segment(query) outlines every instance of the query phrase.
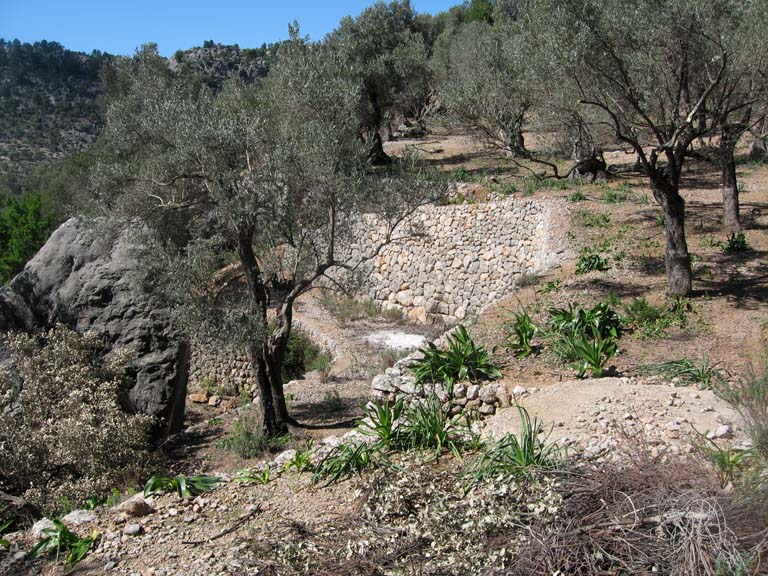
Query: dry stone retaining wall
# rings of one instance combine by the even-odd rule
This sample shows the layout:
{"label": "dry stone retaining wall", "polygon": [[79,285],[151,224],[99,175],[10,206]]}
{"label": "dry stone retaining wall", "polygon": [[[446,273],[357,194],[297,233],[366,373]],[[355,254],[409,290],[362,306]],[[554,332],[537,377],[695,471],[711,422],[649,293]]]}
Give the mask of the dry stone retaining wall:
{"label": "dry stone retaining wall", "polygon": [[[559,262],[564,252],[564,246],[554,227],[562,204],[555,200],[512,199],[498,201],[452,206],[427,206],[417,211],[403,227],[417,231],[418,235],[387,246],[371,264],[362,290],[370,297],[384,306],[401,310],[411,319],[423,323],[438,321],[452,324],[478,312],[486,305],[504,296],[517,285],[524,276],[542,272]],[[370,252],[381,240],[381,232],[374,226],[364,236],[351,257]]]}

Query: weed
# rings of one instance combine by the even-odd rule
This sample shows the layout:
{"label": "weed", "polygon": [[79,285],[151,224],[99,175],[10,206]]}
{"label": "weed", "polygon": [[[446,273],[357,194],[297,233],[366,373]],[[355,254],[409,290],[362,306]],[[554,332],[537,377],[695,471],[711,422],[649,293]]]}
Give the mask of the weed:
{"label": "weed", "polygon": [[393,404],[376,401],[367,405],[365,409],[366,417],[358,427],[359,431],[366,435],[372,436],[376,438],[376,443],[383,448],[387,448],[395,442],[398,424],[404,409],[404,404],[402,400],[399,400]]}
{"label": "weed", "polygon": [[595,213],[585,210],[581,210],[576,213],[577,222],[583,227],[588,228],[606,228],[610,226],[610,216],[605,213]]}
{"label": "weed", "polygon": [[707,457],[713,464],[718,473],[723,487],[733,483],[749,466],[754,456],[754,450],[738,450],[731,446],[723,447],[719,446],[715,441],[700,433],[699,436],[703,441],[697,446]]}
{"label": "weed", "polygon": [[581,275],[596,271],[606,271],[611,268],[606,258],[597,253],[585,252],[578,257],[576,268],[576,274]]}
{"label": "weed", "polygon": [[569,202],[574,203],[576,203],[581,202],[586,200],[586,197],[584,193],[580,190],[575,190],[575,191],[571,193],[568,197]]}
{"label": "weed", "polygon": [[251,469],[245,469],[239,470],[233,478],[233,481],[240,483],[248,484],[257,483],[263,485],[269,484],[271,477],[271,469],[269,466],[265,466],[261,471],[255,471]]}
{"label": "weed", "polygon": [[155,475],[148,480],[144,488],[144,495],[148,496],[159,493],[176,492],[179,498],[186,499],[202,493],[209,492],[218,487],[221,481],[220,477],[208,476],[194,476],[188,477],[181,475],[173,477]]}
{"label": "weed", "polygon": [[533,322],[527,311],[523,310],[515,313],[512,328],[512,333],[507,336],[506,342],[506,346],[514,351],[515,356],[522,358],[530,355],[533,351],[532,341],[537,331],[537,327]]}
{"label": "weed", "polygon": [[479,180],[479,178],[471,173],[463,166],[462,166],[455,169],[451,174],[453,180],[459,182],[475,182]]}
{"label": "weed", "polygon": [[451,418],[448,409],[444,407],[437,395],[433,394],[421,402],[415,402],[408,405],[405,410],[403,421],[398,428],[395,436],[397,449],[404,450],[434,450],[437,455],[444,449],[449,449],[458,459],[463,450],[476,445],[478,437],[471,427],[471,421],[469,417],[465,417],[463,421]]}
{"label": "weed", "polygon": [[549,329],[558,335],[567,334],[583,334],[590,338],[619,338],[624,324],[624,318],[606,303],[599,303],[591,308],[585,309],[570,304],[567,308],[550,308],[549,313]]}
{"label": "weed", "polygon": [[55,550],[57,562],[62,553],[66,553],[66,566],[71,566],[82,560],[99,540],[99,534],[95,531],[88,537],[80,538],[66,527],[60,520],[52,520],[54,527],[43,529],[44,537],[38,542],[33,547],[26,555],[25,560],[34,559],[42,553],[49,553]]}
{"label": "weed", "polygon": [[722,381],[722,373],[717,368],[718,363],[710,363],[705,354],[700,360],[693,360],[686,357],[679,359],[657,364],[650,364],[643,367],[642,371],[647,374],[661,375],[670,379],[675,378],[679,379],[680,383],[685,385],[690,384],[697,384],[701,388],[710,388],[714,381]]}
{"label": "weed", "polygon": [[737,189],[739,194],[744,194],[749,192],[749,189],[745,182],[741,181],[739,181],[737,185]]}
{"label": "weed", "polygon": [[603,202],[610,204],[618,204],[623,202],[626,198],[626,193],[621,189],[612,189],[610,188],[605,190],[603,194]]}
{"label": "weed", "polygon": [[574,338],[570,344],[577,359],[577,363],[572,364],[578,378],[584,378],[589,369],[593,378],[599,378],[606,374],[604,367],[607,362],[617,354],[618,350],[618,346],[616,340],[612,338],[603,338],[599,336],[589,339],[582,336]]}
{"label": "weed", "polygon": [[741,231],[737,233],[732,233],[722,247],[725,252],[732,253],[737,253],[751,250],[751,248],[747,241],[745,233]]}
{"label": "weed", "polygon": [[320,352],[307,363],[307,370],[317,372],[322,383],[327,382],[333,362],[332,356],[326,352]]}
{"label": "weed", "polygon": [[411,353],[412,351],[390,348],[379,351],[379,357],[384,368],[390,368],[394,366],[396,362],[400,360]]}
{"label": "weed", "polygon": [[556,468],[560,457],[560,449],[556,443],[548,443],[549,433],[540,438],[544,431],[542,423],[535,417],[531,418],[528,412],[523,407],[517,406],[521,421],[521,427],[519,437],[511,433],[502,437],[475,459],[465,474],[466,487],[470,487],[485,480],[508,476],[525,476],[537,470]]}
{"label": "weed", "polygon": [[212,417],[206,420],[206,424],[210,427],[215,427],[219,426],[223,424],[223,419],[220,417]]}
{"label": "weed", "polygon": [[312,466],[311,460],[312,454],[311,450],[312,448],[312,441],[310,440],[307,444],[306,449],[302,450],[297,448],[293,457],[285,465],[285,471],[289,471],[294,468],[298,473],[302,473],[306,471],[311,470]]}
{"label": "weed", "polygon": [[370,467],[374,464],[374,457],[376,453],[376,449],[369,446],[363,442],[355,444],[342,444],[332,449],[315,468],[311,482],[315,484],[326,478],[325,486],[328,486]]}
{"label": "weed", "polygon": [[268,442],[262,433],[257,415],[252,413],[245,413],[233,423],[233,432],[229,437],[220,441],[221,447],[234,453],[241,458],[248,459],[256,457],[263,453],[268,448]]}
{"label": "weed", "polygon": [[447,349],[441,350],[430,341],[427,347],[419,350],[423,356],[413,364],[413,372],[418,383],[431,382],[442,382],[449,383],[467,380],[471,381],[492,380],[501,377],[501,372],[491,361],[491,355],[484,346],[479,346],[475,344],[465,327],[461,325],[452,334],[447,335]]}
{"label": "weed", "polygon": [[561,280],[551,280],[553,281],[548,281],[543,284],[538,288],[536,290],[537,293],[546,294],[559,291],[561,288]]}
{"label": "weed", "polygon": [[[1,524],[0,525],[0,536],[13,524],[14,520],[13,517],[7,521]],[[0,537],[0,547],[3,547],[7,549],[10,548],[10,542],[6,539]]]}
{"label": "weed", "polygon": [[643,336],[647,338],[657,337],[663,334],[672,326],[683,327],[687,324],[687,315],[691,308],[689,303],[683,299],[675,299],[670,301],[664,306],[656,306],[651,304],[644,298],[634,298],[631,303],[625,306],[625,313],[628,320],[636,330],[640,330]]}

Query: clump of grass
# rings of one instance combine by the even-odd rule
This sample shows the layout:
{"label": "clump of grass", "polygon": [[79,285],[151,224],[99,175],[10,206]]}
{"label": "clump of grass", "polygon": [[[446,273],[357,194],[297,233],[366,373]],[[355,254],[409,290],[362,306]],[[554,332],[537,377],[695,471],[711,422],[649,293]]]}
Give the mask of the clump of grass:
{"label": "clump of grass", "polygon": [[568,198],[569,202],[574,203],[578,203],[586,200],[586,195],[580,190],[576,190],[570,194],[569,194]]}
{"label": "clump of grass", "polygon": [[365,319],[374,318],[378,318],[384,313],[380,305],[370,298],[354,298],[349,296],[337,294],[330,291],[323,291],[318,300],[322,307],[332,315],[336,319],[344,323]]}
{"label": "clump of grass", "polygon": [[392,348],[387,348],[379,352],[379,357],[382,365],[385,369],[393,367],[397,362],[412,352],[411,350],[403,350]]}
{"label": "clump of grass", "polygon": [[250,412],[246,412],[238,419],[233,424],[233,430],[230,436],[220,441],[220,446],[225,449],[233,452],[241,458],[248,459],[257,457],[267,450],[269,443],[262,433],[257,415]]}
{"label": "clump of grass", "polygon": [[558,280],[554,280],[545,282],[536,289],[536,293],[547,294],[553,292],[558,292],[561,288],[561,282],[558,278]]}
{"label": "clump of grass", "polygon": [[504,436],[494,443],[474,460],[465,473],[465,482],[467,488],[489,479],[504,477],[526,476],[539,470],[556,468],[560,459],[561,451],[557,444],[548,442],[549,433],[545,434],[544,427],[539,419],[531,416],[523,407],[518,405],[517,407],[521,420],[521,427],[519,435],[511,433]]}
{"label": "clump of grass", "polygon": [[751,248],[747,241],[745,233],[741,231],[737,233],[732,233],[722,247],[725,252],[734,253],[749,251]]}
{"label": "clump of grass", "polygon": [[436,455],[446,449],[452,452],[456,457],[460,457],[461,452],[477,445],[478,435],[472,430],[470,417],[465,416],[463,420],[452,418],[449,412],[436,395],[432,394],[422,402],[415,402],[408,405],[405,411],[403,421],[397,428],[395,436],[395,446],[401,450],[433,450]]}
{"label": "clump of grass", "polygon": [[699,359],[691,359],[686,357],[679,359],[657,364],[650,364],[643,367],[642,372],[646,374],[661,375],[667,378],[671,379],[675,378],[679,379],[681,385],[695,384],[702,388],[710,388],[714,382],[722,381],[722,373],[717,367],[719,363],[711,363],[705,354]]}
{"label": "clump of grass", "polygon": [[44,537],[38,542],[33,547],[26,555],[25,560],[33,559],[44,553],[51,553],[55,551],[57,562],[62,554],[66,554],[66,563],[69,568],[83,559],[99,540],[99,534],[95,531],[89,536],[81,538],[75,534],[59,520],[53,519],[53,528],[47,528],[43,530]]}
{"label": "clump of grass", "polygon": [[[14,523],[14,519],[12,518],[0,524],[0,536]],[[6,549],[10,548],[10,542],[4,538],[0,538],[0,547],[6,548]]]}
{"label": "clump of grass", "polygon": [[221,482],[220,477],[210,476],[193,476],[189,477],[182,475],[172,477],[159,475],[155,475],[148,480],[144,488],[144,495],[148,496],[161,493],[176,492],[180,499],[187,499],[202,493],[210,492],[219,486]]}

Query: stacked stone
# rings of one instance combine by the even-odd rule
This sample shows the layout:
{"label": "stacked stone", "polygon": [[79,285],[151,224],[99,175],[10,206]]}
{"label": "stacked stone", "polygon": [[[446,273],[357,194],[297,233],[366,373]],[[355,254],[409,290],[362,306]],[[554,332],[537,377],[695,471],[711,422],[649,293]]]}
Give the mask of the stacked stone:
{"label": "stacked stone", "polygon": [[[552,235],[548,229],[553,203],[530,200],[508,199],[502,201],[452,206],[428,206],[419,210],[403,227],[419,233],[405,240],[387,246],[372,263],[364,293],[387,307],[400,310],[413,320],[424,323],[434,321],[451,324],[479,311],[482,306],[503,296],[515,287],[525,275],[541,272],[557,260],[558,247],[549,246]],[[354,251],[361,254],[371,250],[382,241],[381,229],[369,223],[367,231]]]}
{"label": "stacked stone", "polygon": [[405,403],[420,401],[435,394],[442,403],[444,408],[454,415],[475,410],[481,417],[495,414],[497,408],[509,404],[503,384],[485,383],[455,383],[451,389],[446,384],[438,383],[417,384],[415,378],[408,368],[416,356],[412,355],[397,362],[395,366],[374,377],[371,385],[373,398],[390,402],[401,400]]}

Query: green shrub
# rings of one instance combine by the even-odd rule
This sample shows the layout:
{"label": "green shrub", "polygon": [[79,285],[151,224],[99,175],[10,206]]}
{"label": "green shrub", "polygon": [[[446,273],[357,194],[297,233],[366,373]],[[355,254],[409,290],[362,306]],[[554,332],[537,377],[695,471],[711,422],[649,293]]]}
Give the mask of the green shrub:
{"label": "green shrub", "polygon": [[[14,519],[8,519],[10,520],[3,522],[5,523],[0,523],[0,536],[14,523]],[[0,537],[0,547],[8,549],[10,546],[10,542],[6,539]]]}
{"label": "green shrub", "polygon": [[730,234],[728,239],[722,247],[725,252],[734,253],[742,252],[750,250],[751,248],[747,241],[745,233],[741,231],[739,232]]}
{"label": "green shrub", "polygon": [[610,204],[617,204],[622,203],[626,199],[626,195],[624,191],[620,189],[613,189],[609,188],[604,191],[603,196],[603,202]]}
{"label": "green shrub", "polygon": [[114,486],[123,484],[144,473],[149,457],[147,438],[153,419],[147,416],[129,414],[123,407],[122,401],[130,385],[125,372],[130,357],[118,351],[107,361],[100,354],[100,342],[91,336],[83,336],[60,326],[43,335],[15,335],[7,338],[13,370],[0,370],[0,437],[2,441],[0,452],[0,474],[4,490],[19,495],[46,513],[58,513],[63,503],[79,504],[89,497],[107,495]]}
{"label": "green shrub", "polygon": [[537,328],[526,310],[515,312],[512,328],[512,333],[508,335],[506,344],[508,348],[512,349],[517,357],[527,357],[533,352],[532,341],[537,332]]}
{"label": "green shrub", "polygon": [[286,463],[284,468],[286,472],[292,469],[299,473],[302,473],[306,471],[311,470],[312,466],[311,460],[312,454],[311,450],[312,448],[312,442],[310,439],[305,449],[296,448],[293,457]]}
{"label": "green shrub", "polygon": [[485,380],[491,380],[501,377],[501,372],[491,361],[491,355],[484,346],[477,346],[464,326],[460,325],[453,333],[447,336],[447,348],[443,351],[430,342],[427,347],[419,350],[424,356],[413,364],[412,369],[418,383],[433,382],[451,383],[467,380],[474,382]]}
{"label": "green shrub", "polygon": [[584,193],[580,190],[575,190],[577,191],[572,192],[568,197],[569,202],[574,203],[582,202],[582,201],[586,200],[586,197]]}
{"label": "green shrub", "polygon": [[0,285],[7,283],[15,275],[20,272],[26,263],[46,241],[51,231],[51,224],[44,213],[42,198],[38,195],[29,195],[18,198],[0,198],[0,265]]}
{"label": "green shrub", "polygon": [[562,451],[556,443],[548,443],[549,433],[540,438],[544,431],[543,425],[536,417],[532,418],[524,407],[517,405],[521,420],[521,427],[519,436],[512,433],[505,435],[480,454],[472,463],[465,474],[466,486],[470,487],[482,481],[504,477],[524,476],[536,471],[557,468]]}
{"label": "green shrub", "polygon": [[313,371],[317,371],[321,382],[326,382],[330,374],[333,362],[332,356],[328,353],[324,351],[321,351],[308,360],[306,366],[307,372]]}
{"label": "green shrub", "polygon": [[611,268],[607,259],[597,253],[585,252],[578,257],[576,268],[576,274],[581,275],[596,271],[606,271]]}
{"label": "green shrub", "polygon": [[322,353],[321,348],[312,342],[310,338],[304,333],[299,330],[293,330],[289,337],[282,367],[284,381],[294,380],[303,377],[305,373],[311,370],[314,363],[323,361],[318,360]]}
{"label": "green shrub", "polygon": [[156,494],[171,492],[176,492],[179,498],[186,499],[190,498],[202,493],[210,492],[219,486],[221,482],[220,477],[208,476],[194,476],[188,477],[181,475],[173,477],[159,475],[155,475],[150,478],[145,485],[144,490],[144,495],[148,496]]}

